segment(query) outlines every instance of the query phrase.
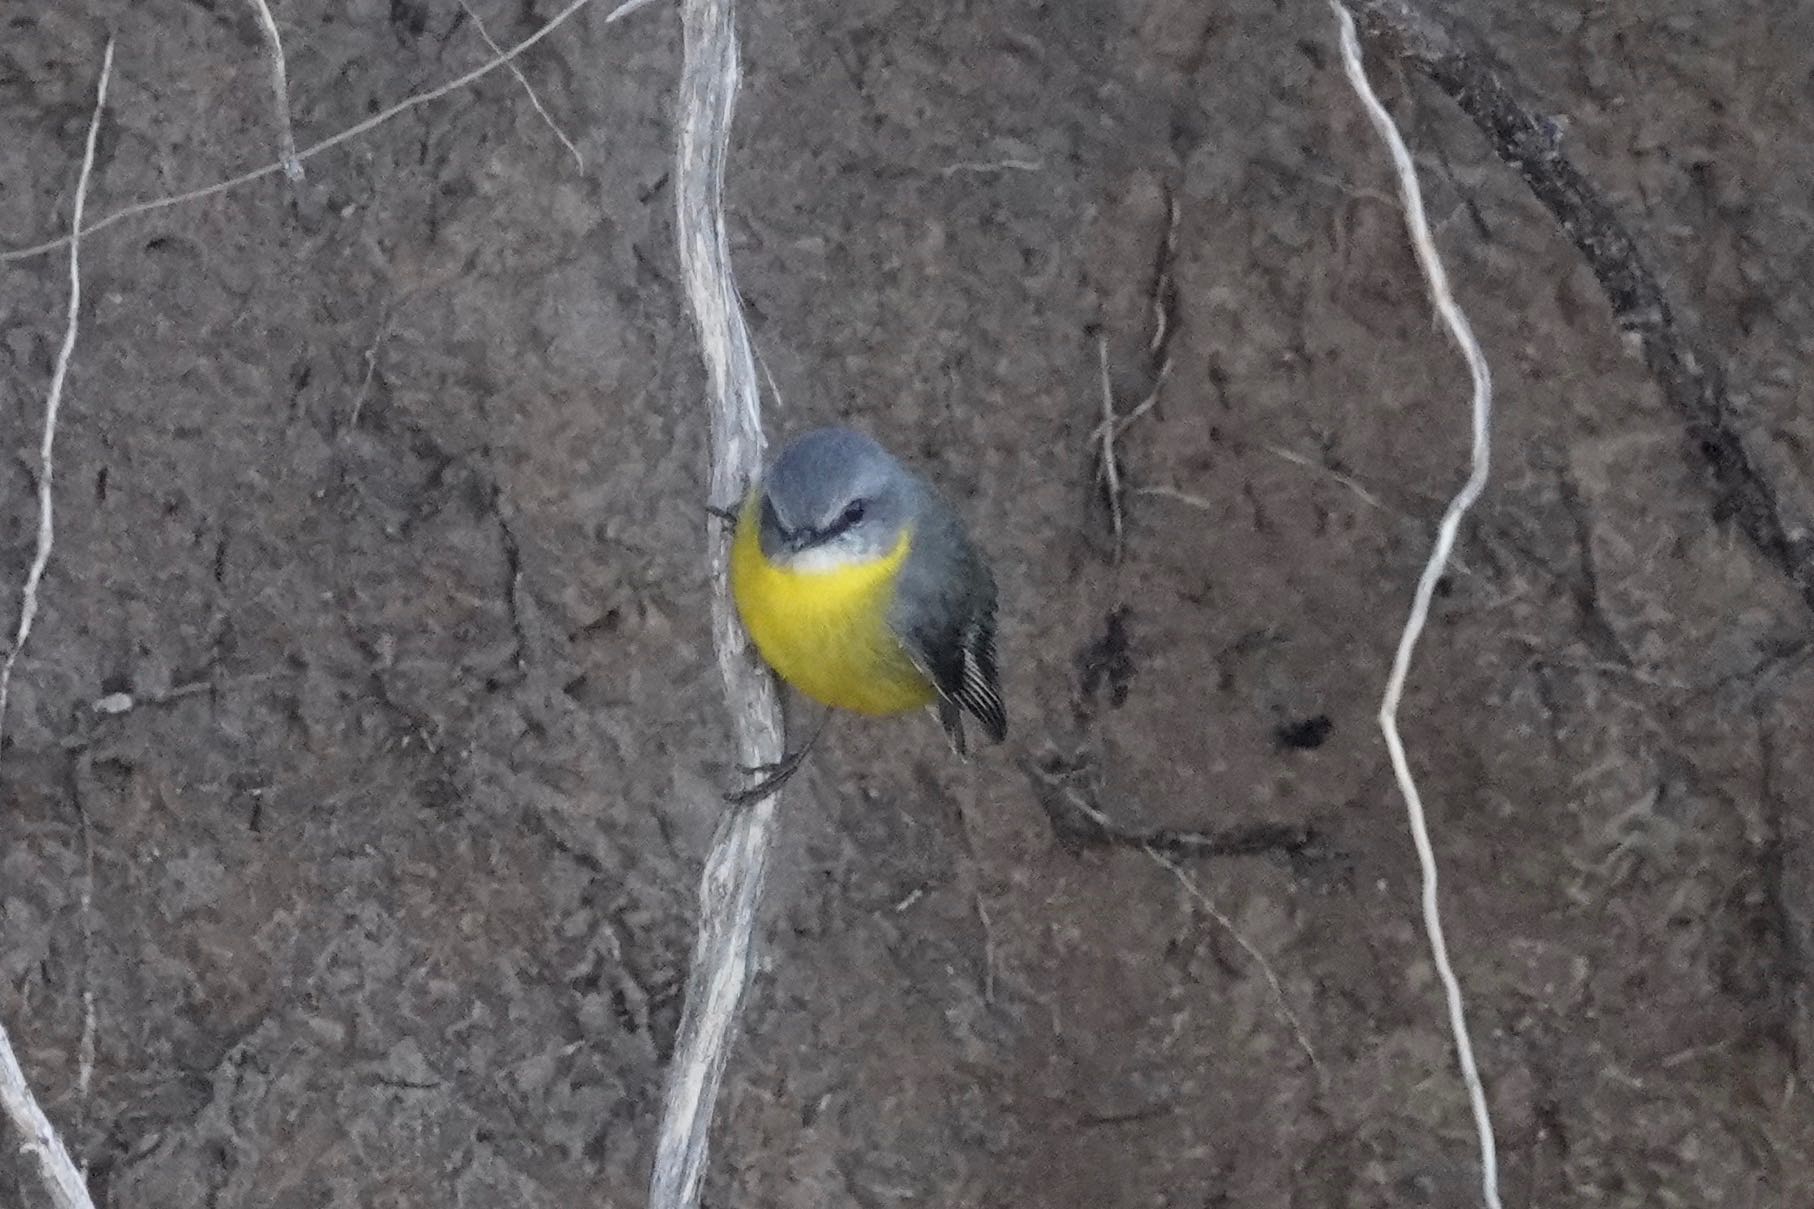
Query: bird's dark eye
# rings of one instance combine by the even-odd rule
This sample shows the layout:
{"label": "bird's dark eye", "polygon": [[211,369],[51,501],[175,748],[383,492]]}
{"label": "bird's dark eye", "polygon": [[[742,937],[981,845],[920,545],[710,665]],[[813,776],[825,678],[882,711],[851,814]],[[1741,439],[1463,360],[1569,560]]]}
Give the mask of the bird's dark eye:
{"label": "bird's dark eye", "polygon": [[847,505],[840,517],[839,528],[849,528],[861,522],[866,514],[867,504],[865,500],[858,499]]}

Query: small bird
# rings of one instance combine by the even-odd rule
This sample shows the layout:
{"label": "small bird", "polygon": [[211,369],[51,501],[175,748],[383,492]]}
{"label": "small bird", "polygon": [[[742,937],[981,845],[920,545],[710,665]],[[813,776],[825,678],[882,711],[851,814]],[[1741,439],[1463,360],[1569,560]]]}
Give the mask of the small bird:
{"label": "small bird", "polygon": [[[784,681],[821,704],[868,715],[889,715],[932,704],[956,754],[966,752],[963,714],[971,714],[993,742],[1005,739],[1007,722],[1000,690],[995,647],[996,586],[990,571],[955,512],[932,487],[865,434],[831,426],[801,435],[781,451],[738,515],[731,559],[731,583],[739,613],[759,652]],[[783,763],[796,765],[804,750]]]}

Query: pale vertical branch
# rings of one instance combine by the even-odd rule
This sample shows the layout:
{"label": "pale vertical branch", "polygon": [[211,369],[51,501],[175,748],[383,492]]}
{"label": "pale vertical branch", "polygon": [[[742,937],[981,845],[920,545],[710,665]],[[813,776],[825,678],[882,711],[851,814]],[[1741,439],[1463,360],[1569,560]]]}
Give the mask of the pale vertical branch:
{"label": "pale vertical branch", "polygon": [[39,589],[50,559],[54,542],[54,495],[53,488],[55,441],[67,374],[78,335],[81,286],[79,256],[81,223],[96,147],[99,126],[112,66],[113,41],[106,46],[97,94],[74,199],[68,265],[70,289],[64,338],[55,361],[46,400],[39,452],[38,495],[39,511],[36,550],[22,589],[19,617],[13,642],[0,668],[0,737],[3,737],[11,683],[17,661],[31,633],[39,605]]}
{"label": "pale vertical branch", "polygon": [[264,41],[274,99],[274,106],[278,135],[279,162],[285,175],[294,183],[304,180],[304,171],[298,155],[292,128],[291,112],[288,94],[286,61],[280,34],[267,0],[251,0]]}
{"label": "pale vertical branch", "polygon": [[1423,805],[1398,728],[1397,716],[1414,652],[1425,625],[1437,582],[1447,568],[1461,521],[1486,488],[1490,465],[1491,382],[1488,365],[1467,319],[1452,295],[1446,273],[1430,232],[1413,160],[1392,118],[1370,86],[1365,73],[1353,16],[1336,0],[1330,0],[1340,26],[1341,50],[1348,80],[1393,159],[1409,231],[1434,304],[1469,368],[1473,389],[1471,401],[1472,443],[1469,477],[1444,511],[1435,544],[1416,586],[1412,608],[1400,638],[1378,717],[1404,803],[1422,875],[1422,914],[1428,942],[1446,996],[1449,1023],[1478,1136],[1483,1200],[1490,1209],[1500,1209],[1496,1148],[1489,1108],[1467,1025],[1463,992],[1451,963],[1441,923],[1438,870]]}
{"label": "pale vertical branch", "polygon": [[[112,67],[114,46],[111,38],[106,45],[73,203],[68,263],[70,287],[64,338],[57,357],[46,401],[38,471],[39,520],[36,551],[23,588],[18,625],[11,648],[0,666],[0,730],[3,734],[12,677],[18,657],[29,637],[38,607],[38,594],[54,543],[53,486],[55,439],[65,381],[79,332],[80,284],[79,248],[83,214]],[[21,1148],[34,1158],[53,1204],[59,1209],[94,1209],[84,1179],[27,1083],[4,1025],[0,1022],[0,1107],[22,1139]],[[85,1023],[83,1080],[86,1084],[88,1055],[92,1042]]]}
{"label": "pale vertical branch", "polygon": [[78,1135],[86,1124],[96,1057],[98,1025],[93,973],[94,959],[94,860],[93,837],[79,782],[82,773],[78,769],[73,786],[83,851],[83,877],[78,907],[81,922],[82,950],[81,966],[83,1022],[78,1051],[78,1075],[77,1084],[78,1104],[77,1129]]}
{"label": "pale vertical branch", "polygon": [[[684,52],[677,108],[676,233],[686,292],[708,373],[711,447],[710,504],[733,508],[760,472],[763,442],[756,370],[732,272],[722,209],[724,171],[740,71],[732,0],[682,0]],[[778,799],[772,795],[726,813],[714,836],[701,879],[698,930],[685,992],[685,1003],[665,1092],[650,1194],[651,1209],[691,1209],[697,1202],[706,1166],[714,1107],[750,974],[756,915],[777,827]],[[782,715],[772,679],[756,660],[736,616],[727,585],[731,532],[717,518],[708,522],[708,557],[713,585],[712,616],[716,652],[733,721],[738,759],[750,767],[777,761],[782,753]]]}

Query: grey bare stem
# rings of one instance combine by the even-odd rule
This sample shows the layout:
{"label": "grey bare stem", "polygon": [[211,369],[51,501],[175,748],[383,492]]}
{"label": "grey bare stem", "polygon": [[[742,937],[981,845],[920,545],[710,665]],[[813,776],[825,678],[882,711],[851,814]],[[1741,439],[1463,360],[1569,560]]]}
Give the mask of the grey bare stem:
{"label": "grey bare stem", "polygon": [[[114,45],[111,38],[106,45],[72,208],[68,266],[70,289],[64,338],[56,360],[46,401],[38,471],[39,518],[36,551],[21,594],[20,616],[14,640],[0,669],[0,727],[2,731],[14,666],[30,634],[39,603],[38,593],[54,544],[53,481],[55,439],[64,385],[79,332],[81,289],[79,253],[84,209],[113,62]],[[94,1209],[85,1181],[27,1083],[4,1024],[0,1022],[0,1109],[19,1135],[21,1149],[34,1158],[55,1209]]]}
{"label": "grey bare stem", "polygon": [[[720,196],[740,69],[732,0],[683,0],[684,52],[678,102],[675,184],[677,241],[686,294],[706,365],[712,458],[709,478],[710,504],[732,500],[759,472],[763,446],[756,368],[730,265]],[[770,796],[725,814],[714,836],[700,882],[698,929],[685,991],[685,1002],[665,1090],[649,1199],[651,1209],[691,1209],[697,1202],[706,1166],[714,1106],[750,976],[756,915],[777,827],[778,797]],[[727,585],[731,533],[715,520],[707,525],[715,648],[733,725],[738,760],[747,767],[775,762],[783,752],[782,718],[775,686],[754,657],[737,619]]]}

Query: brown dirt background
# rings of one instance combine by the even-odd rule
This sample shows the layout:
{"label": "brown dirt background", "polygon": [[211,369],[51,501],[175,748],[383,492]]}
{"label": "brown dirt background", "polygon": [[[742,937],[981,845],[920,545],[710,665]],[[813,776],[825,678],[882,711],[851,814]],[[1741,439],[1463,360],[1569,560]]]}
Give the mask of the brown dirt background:
{"label": "brown dirt background", "polygon": [[[765,3],[742,10],[747,73],[729,182],[735,258],[767,370],[772,433],[854,419],[945,483],[976,521],[1003,581],[1011,741],[957,767],[925,720],[838,725],[789,800],[761,967],[721,1112],[711,1206],[1458,1206],[1472,1204],[1472,1137],[1416,912],[1415,865],[1372,716],[1410,588],[1465,454],[1464,373],[1431,320],[1376,143],[1339,74],[1330,14],[1315,0]],[[520,62],[586,159],[577,169],[504,72],[313,161],[300,191],[277,179],[120,225],[86,243],[83,327],[60,434],[58,544],[0,762],[0,1013],[106,1206],[637,1206],[691,934],[695,873],[733,770],[705,619],[702,376],[676,279],[667,180],[679,21],[659,8],[607,29],[603,0]],[[1792,1207],[1814,1203],[1806,957],[1814,940],[1814,684],[1806,609],[1720,520],[1681,433],[1562,234],[1441,95],[1378,62],[1373,73],[1416,145],[1445,255],[1498,375],[1497,468],[1419,659],[1404,721],[1438,830],[1451,935],[1498,1121],[1508,1205]],[[1457,7],[1551,110],[1725,362],[1746,436],[1797,520],[1810,514],[1814,45],[1805,4],[1691,0],[1491,5]],[[272,158],[268,88],[249,6],[229,0],[61,1],[0,9],[0,246],[19,247],[63,230],[106,30],[120,40],[91,213],[216,179]],[[487,57],[470,19],[444,0],[279,0],[300,142],[322,137]],[[63,319],[63,260],[0,265],[0,577],[12,593],[30,558],[38,417]],[[1047,816],[1054,768],[1130,828],[1311,827],[1303,852],[1185,862],[1198,885],[1276,968],[1320,1065],[1308,1063],[1257,965],[1171,876],[1135,849],[1069,843]],[[1176,365],[1160,406],[1120,442],[1129,484],[1196,496],[1129,495],[1126,559],[1112,566],[1090,480],[1098,323],[1125,403],[1137,399],[1167,190],[1179,199]],[[556,11],[550,0],[473,0],[498,41],[515,42]],[[75,1091],[82,1002],[92,988],[99,1038],[92,1092]],[[42,1205],[36,1182],[6,1159],[0,1205]],[[1278,728],[1324,715],[1331,729],[1314,750],[1282,745]],[[140,702],[118,717],[89,708],[114,691]]]}

